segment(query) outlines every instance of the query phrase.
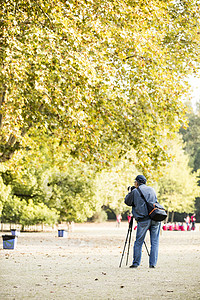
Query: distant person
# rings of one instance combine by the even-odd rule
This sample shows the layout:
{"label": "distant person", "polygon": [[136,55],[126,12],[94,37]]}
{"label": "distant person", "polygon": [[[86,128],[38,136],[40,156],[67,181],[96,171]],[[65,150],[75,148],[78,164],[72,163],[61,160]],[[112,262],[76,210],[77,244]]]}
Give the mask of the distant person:
{"label": "distant person", "polygon": [[119,216],[118,214],[116,218],[117,222],[117,227],[120,227],[120,225],[122,218],[121,214],[119,214]]}
{"label": "distant person", "polygon": [[128,223],[130,223],[132,216],[132,215],[129,211],[128,217],[127,215]]}
{"label": "distant person", "polygon": [[187,217],[183,220],[185,220],[187,232],[188,231],[190,230],[190,218],[188,214]]}
{"label": "distant person", "polygon": [[74,232],[74,221],[70,221],[67,223],[68,229],[69,232]]}
{"label": "distant person", "polygon": [[195,230],[196,216],[195,218],[196,214],[194,213],[191,217],[192,226],[191,229],[193,232]]}
{"label": "distant person", "polygon": [[132,264],[129,268],[136,268],[140,265],[142,252],[142,248],[147,231],[149,230],[150,234],[151,248],[149,259],[149,267],[154,269],[157,263],[159,243],[159,238],[160,232],[161,222],[151,220],[148,214],[147,206],[139,191],[140,190],[143,194],[147,201],[154,203],[157,201],[156,193],[152,187],[146,185],[146,178],[142,175],[138,175],[135,179],[135,189],[130,189],[128,193],[125,198],[125,202],[128,206],[132,206],[132,210],[133,216],[136,219],[137,223],[136,239],[134,243],[134,247],[133,260]]}

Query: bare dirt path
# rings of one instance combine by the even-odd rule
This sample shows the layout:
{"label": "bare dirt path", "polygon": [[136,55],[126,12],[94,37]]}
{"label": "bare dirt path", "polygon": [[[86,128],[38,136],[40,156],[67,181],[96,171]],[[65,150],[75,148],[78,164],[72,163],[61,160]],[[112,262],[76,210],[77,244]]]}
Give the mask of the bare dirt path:
{"label": "bare dirt path", "polygon": [[[200,299],[200,231],[192,232],[163,232],[160,238],[159,261],[156,269],[148,269],[148,257],[145,247],[143,247],[142,265],[137,269],[130,269],[125,265],[126,259],[125,255],[121,269],[119,265],[128,228],[127,222],[122,223],[119,229],[114,222],[100,224],[76,224],[73,233],[69,233],[68,238],[58,238],[57,232],[21,233],[15,250],[3,250],[3,242],[0,243],[0,299],[4,300],[41,299],[98,299],[106,300],[140,299]],[[132,241],[129,258],[129,266],[132,259]],[[145,242],[149,247],[149,236]],[[133,231],[133,240],[136,235]]]}

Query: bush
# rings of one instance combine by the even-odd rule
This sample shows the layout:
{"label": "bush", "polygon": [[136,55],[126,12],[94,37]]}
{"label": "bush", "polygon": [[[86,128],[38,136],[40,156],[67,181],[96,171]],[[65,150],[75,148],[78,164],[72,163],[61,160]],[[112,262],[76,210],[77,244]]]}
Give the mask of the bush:
{"label": "bush", "polygon": [[3,206],[2,213],[1,221],[7,223],[20,223],[20,221],[24,208],[26,205],[26,201],[24,200],[22,200],[15,196],[11,196],[4,202]]}
{"label": "bush", "polygon": [[28,203],[24,200],[19,199],[18,197],[14,196],[15,197],[10,197],[6,202],[5,200],[4,204],[2,212],[2,222],[15,223],[17,223],[23,225],[23,226],[28,225],[32,225],[44,223],[49,225],[54,224],[58,221],[59,216],[58,212],[54,209],[49,209],[46,205],[42,203],[34,204],[32,200],[29,200]]}
{"label": "bush", "polygon": [[31,201],[33,200],[29,200],[29,204],[24,207],[20,220],[20,223],[23,225],[32,225],[44,223],[49,225],[54,224],[57,222],[59,216],[58,215],[55,209],[49,209],[45,204],[41,203],[40,203],[36,205]]}

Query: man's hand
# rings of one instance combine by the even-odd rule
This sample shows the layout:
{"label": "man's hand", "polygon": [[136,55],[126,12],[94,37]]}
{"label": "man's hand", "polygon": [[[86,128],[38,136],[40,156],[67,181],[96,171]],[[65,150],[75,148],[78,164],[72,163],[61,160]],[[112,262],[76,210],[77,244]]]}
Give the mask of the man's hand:
{"label": "man's hand", "polygon": [[128,189],[129,194],[132,190],[130,185],[128,188]]}

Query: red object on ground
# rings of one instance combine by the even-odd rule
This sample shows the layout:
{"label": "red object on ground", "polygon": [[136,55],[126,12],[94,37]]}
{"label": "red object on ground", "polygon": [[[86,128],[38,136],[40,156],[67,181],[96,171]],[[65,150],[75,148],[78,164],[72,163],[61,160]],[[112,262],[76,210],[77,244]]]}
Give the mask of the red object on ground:
{"label": "red object on ground", "polygon": [[164,224],[163,226],[163,230],[166,231],[167,231],[167,224]]}

